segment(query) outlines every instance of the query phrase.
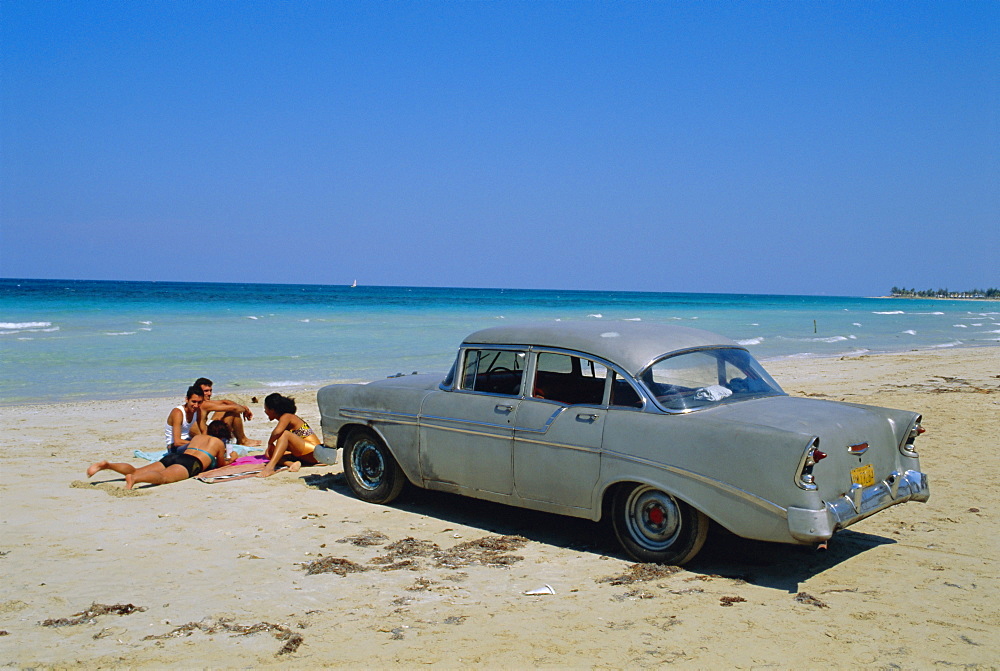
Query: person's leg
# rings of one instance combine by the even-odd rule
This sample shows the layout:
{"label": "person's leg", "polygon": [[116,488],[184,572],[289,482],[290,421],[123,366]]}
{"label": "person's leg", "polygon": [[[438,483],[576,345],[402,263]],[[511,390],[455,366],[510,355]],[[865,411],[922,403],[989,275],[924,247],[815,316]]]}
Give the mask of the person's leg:
{"label": "person's leg", "polygon": [[288,452],[296,459],[307,465],[315,465],[317,462],[313,453],[316,446],[307,443],[303,437],[288,431],[283,434],[288,439]]}
{"label": "person's leg", "polygon": [[260,473],[256,477],[268,477],[275,472],[275,468],[285,456],[288,446],[288,441],[289,431],[284,431],[275,442],[273,448],[266,451],[266,455],[270,460],[262,469]]}
{"label": "person's leg", "polygon": [[142,483],[146,483],[156,485],[167,484],[177,482],[188,478],[189,474],[188,469],[180,464],[176,464],[166,467],[161,462],[157,462],[141,468],[129,475],[126,475],[126,489],[131,489],[135,484]]}
{"label": "person's leg", "polygon": [[98,472],[102,470],[112,470],[123,475],[128,475],[134,473],[137,469],[133,466],[126,463],[113,463],[106,460],[102,460],[91,465],[87,470],[88,477],[91,477]]}
{"label": "person's leg", "polygon": [[240,413],[234,411],[225,413],[223,420],[229,427],[232,434],[240,446],[257,447],[262,444],[260,440],[253,440],[248,438],[245,433],[243,417]]}

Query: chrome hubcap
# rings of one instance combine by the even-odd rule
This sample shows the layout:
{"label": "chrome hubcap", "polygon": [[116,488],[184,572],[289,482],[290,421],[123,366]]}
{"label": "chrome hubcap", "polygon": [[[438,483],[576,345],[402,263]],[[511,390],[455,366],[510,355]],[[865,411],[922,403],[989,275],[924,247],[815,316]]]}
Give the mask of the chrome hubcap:
{"label": "chrome hubcap", "polygon": [[355,444],[352,455],[351,468],[359,484],[366,489],[373,490],[381,485],[385,471],[385,462],[380,450],[374,443],[367,439],[363,439]]}
{"label": "chrome hubcap", "polygon": [[662,551],[670,547],[676,540],[681,530],[681,518],[679,506],[674,498],[663,492],[647,487],[636,488],[630,495],[625,506],[626,523],[630,536],[642,547],[651,551]]}

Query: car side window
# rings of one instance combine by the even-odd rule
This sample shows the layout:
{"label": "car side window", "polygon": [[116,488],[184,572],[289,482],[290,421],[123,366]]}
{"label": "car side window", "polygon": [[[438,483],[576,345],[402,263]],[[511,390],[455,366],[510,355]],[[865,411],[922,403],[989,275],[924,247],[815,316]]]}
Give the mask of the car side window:
{"label": "car side window", "polygon": [[644,404],[642,398],[630,383],[616,372],[613,371],[610,401],[610,406],[617,407],[642,408]]}
{"label": "car side window", "polygon": [[586,358],[555,353],[542,352],[538,354],[534,383],[532,387],[532,396],[571,405],[578,404],[599,405],[603,402],[605,382],[608,374],[607,368],[602,364]]}
{"label": "car side window", "polygon": [[470,349],[465,352],[463,368],[462,388],[473,391],[511,396],[519,396],[526,354],[522,351],[487,349]]}

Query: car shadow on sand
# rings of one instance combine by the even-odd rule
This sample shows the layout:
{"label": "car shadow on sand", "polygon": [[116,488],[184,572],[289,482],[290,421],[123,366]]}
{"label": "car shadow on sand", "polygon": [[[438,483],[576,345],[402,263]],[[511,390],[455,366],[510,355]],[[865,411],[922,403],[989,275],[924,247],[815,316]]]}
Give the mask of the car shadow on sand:
{"label": "car shadow on sand", "polygon": [[[695,559],[684,566],[686,571],[701,575],[714,575],[741,579],[749,583],[794,594],[803,582],[835,566],[851,560],[876,547],[895,543],[893,539],[851,530],[838,531],[824,551],[811,547],[749,540],[737,536],[713,523],[705,546]],[[532,541],[585,553],[628,559],[607,524],[509,506],[452,494],[409,487],[390,507],[417,515],[430,517],[500,535],[520,535]],[[353,494],[341,474],[303,476],[306,485],[354,498]]]}

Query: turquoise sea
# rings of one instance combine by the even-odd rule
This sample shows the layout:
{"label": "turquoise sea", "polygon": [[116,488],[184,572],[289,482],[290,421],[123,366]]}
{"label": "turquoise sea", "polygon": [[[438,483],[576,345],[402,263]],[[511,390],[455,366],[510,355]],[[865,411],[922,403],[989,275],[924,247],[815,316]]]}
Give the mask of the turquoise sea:
{"label": "turquoise sea", "polygon": [[214,379],[218,392],[316,386],[335,381],[369,380],[397,373],[447,371],[459,341],[471,331],[504,322],[539,320],[630,320],[687,325],[720,333],[742,343],[760,360],[784,357],[820,357],[952,347],[1000,346],[1000,304],[993,302],[840,297],[440,288],[0,279],[0,404],[177,396],[199,375]]}

